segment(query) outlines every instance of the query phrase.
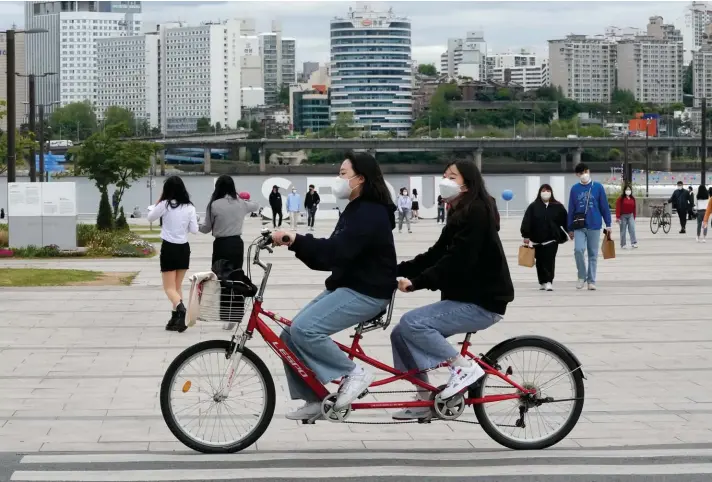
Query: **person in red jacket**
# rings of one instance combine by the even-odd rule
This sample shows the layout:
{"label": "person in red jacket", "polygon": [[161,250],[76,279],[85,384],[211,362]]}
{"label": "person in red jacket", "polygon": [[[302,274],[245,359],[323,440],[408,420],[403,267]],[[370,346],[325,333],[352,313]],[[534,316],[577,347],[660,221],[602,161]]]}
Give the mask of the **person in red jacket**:
{"label": "person in red jacket", "polygon": [[616,200],[616,222],[620,224],[621,238],[621,248],[628,249],[626,242],[626,232],[630,234],[632,248],[638,248],[635,230],[636,208],[636,201],[633,194],[631,185],[625,185],[620,197]]}

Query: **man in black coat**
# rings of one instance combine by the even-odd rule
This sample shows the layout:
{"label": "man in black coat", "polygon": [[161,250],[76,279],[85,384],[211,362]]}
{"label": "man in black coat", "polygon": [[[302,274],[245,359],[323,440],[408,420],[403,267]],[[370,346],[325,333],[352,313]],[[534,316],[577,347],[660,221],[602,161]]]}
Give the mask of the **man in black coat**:
{"label": "man in black coat", "polygon": [[668,201],[677,212],[681,226],[680,234],[686,234],[686,226],[690,195],[688,191],[684,189],[682,181],[677,181],[677,188]]}

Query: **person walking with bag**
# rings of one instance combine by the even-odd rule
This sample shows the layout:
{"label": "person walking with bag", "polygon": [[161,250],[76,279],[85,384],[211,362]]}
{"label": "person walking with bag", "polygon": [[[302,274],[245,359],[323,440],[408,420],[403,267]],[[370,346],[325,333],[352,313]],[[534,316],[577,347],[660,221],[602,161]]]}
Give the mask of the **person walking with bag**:
{"label": "person walking with bag", "polygon": [[537,197],[528,207],[524,215],[520,229],[524,245],[534,244],[535,262],[540,290],[553,291],[553,283],[555,272],[555,260],[558,250],[558,244],[566,242],[567,238],[566,226],[567,220],[567,212],[563,205],[554,198],[552,187],[548,184],[543,184],[539,189]]}
{"label": "person walking with bag", "polygon": [[637,208],[635,199],[632,192],[632,187],[626,183],[621,195],[616,201],[616,222],[620,225],[621,241],[621,245],[622,249],[628,249],[626,237],[627,232],[630,234],[631,246],[634,249],[638,248],[635,227],[636,212]]}
{"label": "person walking with bag", "polygon": [[408,192],[406,188],[402,188],[399,195],[397,200],[398,220],[398,229],[400,234],[402,231],[403,221],[405,221],[407,225],[408,233],[412,233],[410,215],[411,217],[412,202],[411,198],[408,196]]}
{"label": "person walking with bag", "polygon": [[[569,231],[569,238],[575,241],[574,251],[578,274],[577,289],[583,289],[588,283],[588,290],[596,290],[596,278],[597,262],[601,241],[601,229],[605,221],[605,230],[608,236],[611,230],[611,215],[606,193],[604,187],[599,183],[592,181],[589,167],[583,163],[579,163],[574,170],[580,181],[571,187],[569,199],[569,207],[567,215],[567,224]],[[588,256],[588,267],[587,269],[585,256],[586,252]]]}
{"label": "person walking with bag", "polygon": [[309,231],[314,231],[314,227],[315,215],[317,211],[320,201],[320,197],[318,193],[315,189],[315,185],[310,185],[309,190],[305,197],[305,201],[304,205],[307,212],[307,223]]}

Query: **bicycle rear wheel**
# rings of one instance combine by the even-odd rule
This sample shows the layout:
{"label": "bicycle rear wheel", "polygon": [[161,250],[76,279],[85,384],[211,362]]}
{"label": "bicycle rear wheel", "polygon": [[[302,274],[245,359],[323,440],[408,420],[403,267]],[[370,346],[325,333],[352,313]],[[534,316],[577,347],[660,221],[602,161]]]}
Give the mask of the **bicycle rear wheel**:
{"label": "bicycle rear wheel", "polygon": [[172,362],[165,374],[161,385],[160,398],[162,414],[169,429],[181,442],[190,448],[203,453],[232,453],[245,449],[258,440],[270,423],[274,412],[276,395],[273,380],[263,361],[249,349],[244,348],[239,364],[235,368],[232,387],[226,396],[224,389],[227,385],[227,373],[230,365],[231,343],[225,340],[211,340],[196,344],[186,349]]}
{"label": "bicycle rear wheel", "polygon": [[657,233],[659,229],[660,217],[656,215],[653,215],[650,219],[650,229],[653,235]]}
{"label": "bicycle rear wheel", "polygon": [[[510,378],[525,388],[538,390],[535,396],[524,395],[517,399],[474,405],[474,411],[482,428],[493,440],[506,447],[518,450],[535,450],[547,448],[564,439],[575,426],[583,409],[584,399],[583,374],[578,364],[563,347],[549,340],[533,337],[523,337],[510,340],[491,350],[486,356],[493,364],[501,366],[501,373],[510,373]],[[521,392],[497,376],[486,375],[470,389],[470,397],[479,398],[489,395],[517,394]]]}
{"label": "bicycle rear wheel", "polygon": [[662,224],[663,230],[665,234],[669,233],[670,229],[671,229],[672,219],[671,215],[668,213],[664,213],[662,217]]}

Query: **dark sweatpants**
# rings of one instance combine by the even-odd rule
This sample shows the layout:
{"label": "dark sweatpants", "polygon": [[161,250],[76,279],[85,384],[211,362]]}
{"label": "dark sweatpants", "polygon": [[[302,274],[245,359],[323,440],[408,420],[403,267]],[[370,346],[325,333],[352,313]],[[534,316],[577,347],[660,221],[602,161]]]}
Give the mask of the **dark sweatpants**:
{"label": "dark sweatpants", "polygon": [[687,218],[687,214],[684,210],[680,210],[678,209],[677,213],[680,221],[681,229],[681,230],[685,230],[686,226]]}
{"label": "dark sweatpants", "polygon": [[554,242],[544,245],[535,245],[534,247],[535,251],[536,267],[539,284],[551,283],[554,279],[555,271],[555,260],[558,249],[558,243]]}

